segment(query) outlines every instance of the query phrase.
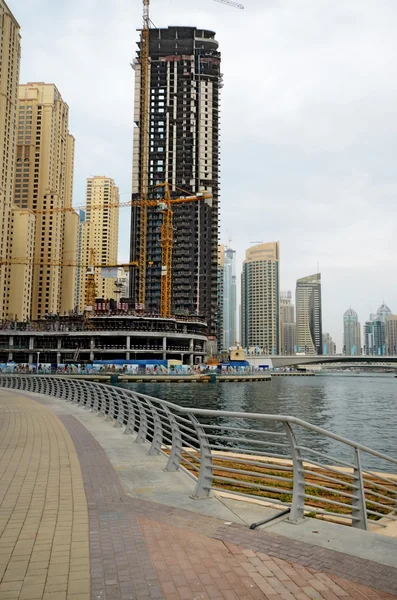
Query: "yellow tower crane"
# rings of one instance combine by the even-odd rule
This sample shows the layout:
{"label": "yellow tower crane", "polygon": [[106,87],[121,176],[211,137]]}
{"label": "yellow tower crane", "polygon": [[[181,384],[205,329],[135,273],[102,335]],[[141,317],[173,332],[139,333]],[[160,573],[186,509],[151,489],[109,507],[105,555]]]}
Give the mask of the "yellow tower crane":
{"label": "yellow tower crane", "polygon": [[[176,198],[171,198],[169,186],[168,182],[154,186],[154,190],[164,188],[164,197],[160,199],[140,200],[135,201],[134,204],[140,208],[158,207],[162,214],[161,241],[162,256],[161,279],[160,316],[165,317],[171,316],[172,294],[172,272],[173,252],[174,238],[173,215],[172,205],[205,200],[212,200],[212,195],[208,193],[200,193],[196,195],[189,195]],[[137,265],[140,270],[140,260]],[[177,191],[184,191],[177,187]],[[133,265],[137,263],[129,263]]]}
{"label": "yellow tower crane", "polygon": [[95,271],[95,250],[92,248],[90,248],[90,253],[89,264],[86,271],[86,277],[85,300],[85,304],[88,310],[94,310],[95,304],[96,294]]}

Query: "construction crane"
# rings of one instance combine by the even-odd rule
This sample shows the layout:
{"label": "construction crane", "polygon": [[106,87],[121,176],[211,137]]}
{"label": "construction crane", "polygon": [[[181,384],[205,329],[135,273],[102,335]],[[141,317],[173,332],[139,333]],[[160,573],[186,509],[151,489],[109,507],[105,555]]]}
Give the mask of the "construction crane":
{"label": "construction crane", "polygon": [[243,10],[244,8],[244,6],[242,4],[238,3],[228,0],[214,0],[214,1],[236,8]]}
{"label": "construction crane", "polygon": [[[140,131],[140,171],[139,192],[140,200],[132,204],[139,207],[139,223],[138,290],[138,304],[140,308],[144,309],[146,298],[147,239],[148,205],[149,144],[150,114],[150,54],[149,50],[150,38],[150,21],[149,12],[150,0],[143,0],[143,23],[141,35],[140,62],[141,73],[140,106],[141,110]],[[164,281],[164,290],[161,294],[161,313],[170,313],[171,299],[171,272],[172,264],[169,257],[172,253],[172,211],[167,209],[163,212],[162,241],[162,248],[163,270],[162,281]],[[244,6],[231,0],[214,0],[220,3],[244,10]],[[165,196],[164,200],[166,204],[171,200]],[[166,195],[170,193],[166,187]]]}
{"label": "construction crane", "polygon": [[90,250],[89,266],[87,267],[86,274],[85,300],[85,304],[88,310],[93,310],[95,305],[96,294],[95,271],[95,251],[92,247]]}
{"label": "construction crane", "polygon": [[[157,207],[162,214],[161,239],[162,258],[161,279],[160,316],[165,317],[171,316],[172,293],[172,272],[173,252],[174,238],[173,215],[172,205],[212,199],[212,194],[203,192],[196,195],[189,195],[171,199],[169,182],[165,182],[154,187],[154,190],[164,188],[164,194],[163,198],[144,200],[139,199],[133,203],[140,208]],[[137,265],[140,270],[141,266],[140,259]],[[177,191],[184,191],[177,187]],[[129,263],[134,265],[137,263]]]}

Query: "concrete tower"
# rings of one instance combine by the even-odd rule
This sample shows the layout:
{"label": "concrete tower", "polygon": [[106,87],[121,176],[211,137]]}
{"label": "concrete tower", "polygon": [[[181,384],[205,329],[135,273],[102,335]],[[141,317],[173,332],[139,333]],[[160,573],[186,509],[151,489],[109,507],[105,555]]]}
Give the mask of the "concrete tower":
{"label": "concrete tower", "polygon": [[[76,267],[62,266],[68,262],[77,262],[77,243],[78,215],[72,208],[74,153],[74,139],[68,128],[68,107],[55,85],[42,83],[30,83],[19,86],[18,109],[18,130],[14,203],[20,208],[35,211],[36,219],[31,317],[35,319],[50,313],[62,313],[74,309],[75,295]],[[13,285],[18,286],[18,280],[14,280]]]}
{"label": "concrete tower", "polygon": [[[16,132],[16,121],[21,48],[20,43],[20,27],[4,0],[0,0],[0,161],[1,165],[0,178],[0,257],[7,261],[11,256],[10,240],[11,236],[11,216],[15,168]],[[8,317],[9,303],[9,267],[5,264],[0,264],[0,320]]]}
{"label": "concrete tower", "polygon": [[241,283],[241,343],[244,348],[258,348],[267,354],[279,354],[280,346],[279,259],[279,242],[272,242],[255,246],[247,250],[243,268]]}
{"label": "concrete tower", "polygon": [[348,356],[352,356],[361,355],[361,335],[360,324],[358,320],[358,316],[356,312],[351,307],[343,314],[344,338],[343,336],[344,341],[343,344],[344,354]]}
{"label": "concrete tower", "polygon": [[[174,196],[182,195],[178,187],[192,194],[207,191],[213,195],[212,202],[192,202],[174,207],[174,239],[172,295],[172,312],[203,315],[208,320],[210,336],[215,336],[217,328],[217,262],[218,240],[219,148],[219,105],[221,84],[220,55],[214,32],[190,27],[170,27],[150,30],[150,70],[149,165],[141,165],[141,67],[139,62],[140,50],[135,65],[135,117],[132,190],[134,199],[141,196],[141,168],[146,170],[148,187],[168,181]],[[147,248],[146,310],[158,312],[160,302],[161,258],[160,235],[161,213],[156,208],[148,209]],[[131,261],[139,259],[139,218],[140,208],[132,209],[131,236]],[[137,302],[137,270],[133,269],[130,282],[131,298]]]}
{"label": "concrete tower", "polygon": [[321,295],[321,274],[318,273],[313,275],[297,280],[296,295],[296,318],[297,340],[297,351],[313,355],[318,354],[323,355],[322,332],[322,318]]}
{"label": "concrete tower", "polygon": [[[85,220],[81,225],[81,261],[83,265],[89,264],[91,251],[94,251],[95,264],[116,265],[118,256],[119,190],[112,178],[102,176],[87,178]],[[118,275],[117,266],[108,271],[96,269],[95,273],[96,297],[106,299],[115,299],[115,285]],[[85,291],[86,285],[86,269],[81,268],[81,277],[79,307],[80,311],[84,310],[86,303]]]}

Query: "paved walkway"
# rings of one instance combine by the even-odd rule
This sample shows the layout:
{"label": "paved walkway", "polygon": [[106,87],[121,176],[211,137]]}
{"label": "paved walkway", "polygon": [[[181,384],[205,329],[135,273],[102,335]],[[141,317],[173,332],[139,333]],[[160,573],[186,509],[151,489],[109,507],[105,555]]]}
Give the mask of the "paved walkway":
{"label": "paved walkway", "polygon": [[16,599],[75,600],[161,600],[223,599],[228,600],[375,600],[397,598],[397,569],[260,530],[251,531],[242,524],[226,524],[223,520],[130,497],[125,493],[118,476],[101,446],[73,414],[54,414],[36,399],[0,389],[0,600]]}

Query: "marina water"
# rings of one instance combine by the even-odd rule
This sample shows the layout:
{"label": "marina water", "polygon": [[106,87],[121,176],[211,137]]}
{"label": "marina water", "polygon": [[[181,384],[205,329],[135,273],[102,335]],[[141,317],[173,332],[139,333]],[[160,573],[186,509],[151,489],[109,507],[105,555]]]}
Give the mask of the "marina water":
{"label": "marina water", "polygon": [[[156,384],[130,384],[123,386],[136,391],[157,397],[182,406],[218,410],[272,414],[293,415],[313,424],[391,456],[397,459],[397,379],[391,374],[377,374],[325,373],[311,377],[273,377],[271,382],[199,384]],[[314,439],[306,437],[303,431],[300,443],[315,445],[314,449],[344,460],[351,460],[344,448],[323,437]],[[365,467],[373,469],[384,469],[384,463],[379,463],[375,457],[366,457]],[[247,421],[238,425],[250,428],[272,429],[272,424],[266,423],[260,424]],[[237,424],[225,418],[218,421],[218,424]],[[225,432],[225,446],[227,439]]]}

